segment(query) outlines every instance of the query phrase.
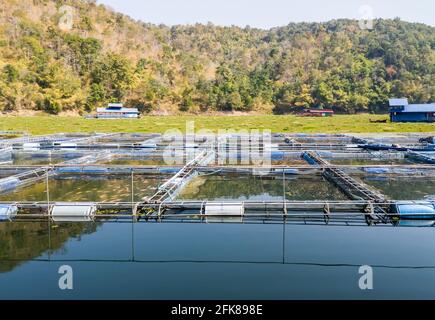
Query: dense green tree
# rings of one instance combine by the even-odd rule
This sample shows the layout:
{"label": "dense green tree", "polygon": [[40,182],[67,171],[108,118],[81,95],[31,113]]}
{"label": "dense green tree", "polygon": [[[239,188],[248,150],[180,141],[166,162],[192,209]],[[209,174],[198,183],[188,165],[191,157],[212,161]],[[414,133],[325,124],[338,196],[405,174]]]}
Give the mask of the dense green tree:
{"label": "dense green tree", "polygon": [[113,54],[109,54],[102,57],[94,66],[91,74],[92,84],[97,84],[104,88],[105,92],[104,96],[112,101],[121,101],[125,96],[132,82],[132,73],[131,66],[128,60],[119,55]]}
{"label": "dense green tree", "polygon": [[191,88],[186,88],[183,92],[182,94],[182,98],[179,109],[182,111],[188,111],[194,106],[194,102],[192,96],[193,89]]}
{"label": "dense green tree", "polygon": [[7,83],[11,83],[17,81],[19,76],[19,73],[17,69],[12,65],[11,64],[7,64],[3,69],[4,78]]}

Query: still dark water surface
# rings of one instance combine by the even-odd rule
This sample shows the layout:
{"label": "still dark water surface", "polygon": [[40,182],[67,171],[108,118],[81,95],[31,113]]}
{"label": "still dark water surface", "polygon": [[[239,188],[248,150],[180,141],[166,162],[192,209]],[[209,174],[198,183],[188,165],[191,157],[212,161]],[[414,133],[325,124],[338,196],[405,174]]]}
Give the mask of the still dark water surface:
{"label": "still dark water surface", "polygon": [[[213,224],[143,223],[73,223],[48,225],[48,222],[0,223],[0,299],[236,299],[435,299],[435,228],[317,226],[297,225]],[[63,291],[58,288],[58,268],[66,264],[73,268],[74,290]],[[363,265],[371,265],[374,271],[374,289],[370,291],[361,291],[358,284],[360,276],[358,268]]]}

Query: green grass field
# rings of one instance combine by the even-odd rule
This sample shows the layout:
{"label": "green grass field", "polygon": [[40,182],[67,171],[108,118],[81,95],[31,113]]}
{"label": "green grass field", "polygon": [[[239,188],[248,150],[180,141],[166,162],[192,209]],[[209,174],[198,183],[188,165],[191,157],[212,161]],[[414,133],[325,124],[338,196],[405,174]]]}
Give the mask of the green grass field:
{"label": "green grass field", "polygon": [[34,135],[55,133],[88,132],[120,132],[163,133],[169,129],[178,129],[185,131],[187,121],[195,121],[195,130],[204,129],[210,129],[216,131],[220,129],[269,129],[275,133],[289,133],[293,132],[314,133],[379,133],[386,132],[390,133],[401,132],[435,132],[435,124],[423,123],[370,123],[370,119],[374,120],[387,119],[387,116],[371,115],[338,115],[331,118],[315,118],[299,117],[291,115],[281,116],[270,115],[248,116],[147,116],[137,120],[109,120],[87,119],[76,117],[42,116],[28,117],[14,117],[10,116],[0,117],[0,131],[6,131],[10,130],[17,131],[25,131]]}

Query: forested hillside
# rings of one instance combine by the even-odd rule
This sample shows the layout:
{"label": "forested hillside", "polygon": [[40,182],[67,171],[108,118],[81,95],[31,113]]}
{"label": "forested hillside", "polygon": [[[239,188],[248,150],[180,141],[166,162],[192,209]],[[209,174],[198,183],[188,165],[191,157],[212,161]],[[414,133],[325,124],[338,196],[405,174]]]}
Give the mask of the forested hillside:
{"label": "forested hillside", "polygon": [[[299,23],[269,30],[208,25],[179,26],[170,27],[139,22],[92,1],[28,0],[0,0],[0,108],[3,112],[22,110],[41,110],[51,113],[72,110],[88,112],[108,102],[120,101],[129,106],[137,106],[145,113],[207,112],[218,111],[292,112],[304,107],[332,107],[339,112],[379,111],[386,107],[388,97],[407,97],[414,102],[435,101],[434,79],[435,75],[435,28],[422,24],[409,23],[398,20],[376,20],[372,30],[360,30],[357,21],[341,20],[324,23]],[[74,6],[72,28],[65,30],[62,24],[65,14],[62,5]]]}

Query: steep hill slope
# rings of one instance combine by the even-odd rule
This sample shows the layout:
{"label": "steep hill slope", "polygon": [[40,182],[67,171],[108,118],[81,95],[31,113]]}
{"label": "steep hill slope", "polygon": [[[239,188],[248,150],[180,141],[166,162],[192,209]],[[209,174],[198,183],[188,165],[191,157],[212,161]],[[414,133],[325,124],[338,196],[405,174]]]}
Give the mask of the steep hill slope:
{"label": "steep hill slope", "polygon": [[93,1],[27,0],[1,0],[0,15],[0,110],[42,110],[52,113],[69,110],[90,111],[110,101],[122,101],[131,106],[139,106],[143,112],[155,112],[253,111],[268,112],[274,110],[289,111],[311,106],[333,107],[338,111],[350,113],[385,108],[389,96],[408,97],[415,102],[435,101],[434,81],[435,75],[435,28],[421,24],[408,23],[398,20],[376,20],[373,30],[361,30],[356,21],[341,20],[324,23],[299,23],[269,30],[208,25],[178,26],[173,27],[151,25],[133,20]]}

